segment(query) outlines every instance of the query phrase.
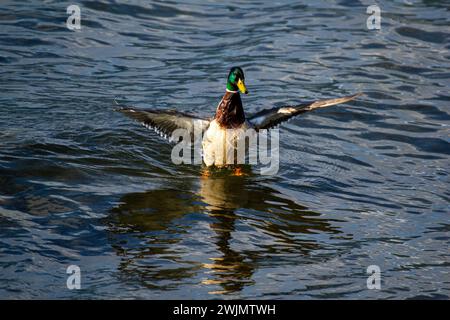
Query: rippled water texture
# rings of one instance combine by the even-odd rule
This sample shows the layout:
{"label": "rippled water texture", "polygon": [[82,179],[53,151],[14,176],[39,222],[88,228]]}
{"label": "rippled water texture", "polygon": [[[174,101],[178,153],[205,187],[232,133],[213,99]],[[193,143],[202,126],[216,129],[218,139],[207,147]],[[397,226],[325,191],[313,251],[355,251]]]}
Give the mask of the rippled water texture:
{"label": "rippled water texture", "polygon": [[[225,4],[196,0],[180,4],[170,1],[143,4],[137,1],[117,2],[77,1],[81,8],[81,31],[73,32],[65,27],[67,2],[45,1],[1,1],[0,14],[0,298],[266,298],[289,299],[332,298],[450,298],[449,217],[449,155],[450,4],[446,1],[376,1],[381,7],[381,31],[366,29],[366,9],[373,1],[306,1],[294,4],[289,1],[229,1]],[[170,159],[171,146],[148,130],[113,110],[113,97],[139,107],[173,108],[210,117],[225,89],[225,78],[231,65],[242,65],[250,94],[242,98],[247,114],[272,106],[362,92],[366,94],[353,102],[309,113],[281,126],[280,169],[276,176],[262,176],[255,172],[241,177],[219,174],[202,179],[200,166],[175,166]],[[81,266],[82,290],[66,289],[66,267],[72,264]],[[382,290],[367,290],[367,266],[376,264],[381,268]]]}

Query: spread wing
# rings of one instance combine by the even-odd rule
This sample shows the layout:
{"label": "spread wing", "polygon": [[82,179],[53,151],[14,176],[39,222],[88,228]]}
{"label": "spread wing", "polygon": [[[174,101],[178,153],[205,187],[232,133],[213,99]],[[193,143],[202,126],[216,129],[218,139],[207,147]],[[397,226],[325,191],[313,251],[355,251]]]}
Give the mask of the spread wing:
{"label": "spread wing", "polygon": [[289,106],[277,107],[270,109],[266,109],[259,112],[250,117],[248,120],[254,127],[256,130],[263,129],[269,129],[293,117],[305,112],[313,110],[318,108],[322,108],[330,106],[347,102],[354,99],[363,93],[358,93],[353,95],[339,98],[323,100],[319,100],[314,102],[309,102],[293,106]]}
{"label": "spread wing", "polygon": [[146,127],[153,130],[165,139],[172,141],[172,134],[177,129],[184,129],[188,131],[193,140],[194,130],[198,130],[202,133],[209,127],[210,120],[191,115],[173,110],[142,109],[131,107],[121,107],[116,110],[139,122]]}

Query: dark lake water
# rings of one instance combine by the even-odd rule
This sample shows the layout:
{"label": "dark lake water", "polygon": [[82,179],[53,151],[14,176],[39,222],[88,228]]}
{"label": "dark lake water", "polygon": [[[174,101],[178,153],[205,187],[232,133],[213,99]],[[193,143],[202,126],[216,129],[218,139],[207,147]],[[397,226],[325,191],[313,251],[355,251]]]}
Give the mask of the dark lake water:
{"label": "dark lake water", "polygon": [[[368,30],[366,9],[373,1],[254,1],[217,3],[197,0],[193,1],[123,2],[77,1],[81,9],[81,31],[70,31],[66,27],[68,1],[1,1],[0,12],[0,298],[195,298],[309,299],[314,298],[450,298],[449,156],[450,152],[450,3],[446,1],[377,1],[381,8],[381,30]],[[113,98],[140,107],[172,108],[211,117],[225,89],[225,78],[232,65],[243,66],[250,94],[242,98],[247,114],[264,108],[307,100],[336,97],[362,91],[365,95],[350,103],[305,114],[280,127],[280,169],[276,176],[264,176],[254,173],[241,177],[225,175],[201,178],[202,166],[174,165],[170,158],[172,146],[150,131],[113,110]],[[66,268],[74,264],[81,268],[82,290],[68,290]],[[381,271],[381,290],[368,290],[366,268],[377,264]]]}

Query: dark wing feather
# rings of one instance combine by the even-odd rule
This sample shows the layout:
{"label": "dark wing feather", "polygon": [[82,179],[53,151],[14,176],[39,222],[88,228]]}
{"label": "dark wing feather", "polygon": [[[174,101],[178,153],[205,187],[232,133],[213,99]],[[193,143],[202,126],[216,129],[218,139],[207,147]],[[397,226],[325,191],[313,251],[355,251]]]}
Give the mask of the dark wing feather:
{"label": "dark wing feather", "polygon": [[269,129],[293,117],[302,113],[316,109],[330,106],[342,103],[347,102],[354,99],[362,93],[358,93],[353,95],[334,99],[320,100],[314,102],[310,102],[297,105],[293,106],[289,106],[277,107],[270,109],[266,109],[259,112],[250,117],[248,120],[257,130],[262,129]]}
{"label": "dark wing feather", "polygon": [[148,128],[153,130],[165,138],[171,141],[172,134],[177,129],[185,129],[189,131],[192,139],[194,132],[194,128],[200,129],[202,133],[209,127],[210,120],[205,119],[184,113],[173,110],[142,109],[130,107],[124,107],[116,109],[116,110],[137,121]]}

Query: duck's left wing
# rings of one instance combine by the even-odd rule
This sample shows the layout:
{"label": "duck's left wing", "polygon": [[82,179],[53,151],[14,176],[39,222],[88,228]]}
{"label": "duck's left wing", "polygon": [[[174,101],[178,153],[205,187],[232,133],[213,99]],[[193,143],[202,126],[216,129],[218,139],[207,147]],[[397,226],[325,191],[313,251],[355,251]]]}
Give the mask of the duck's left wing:
{"label": "duck's left wing", "polygon": [[202,133],[207,129],[210,123],[210,120],[173,110],[144,109],[140,109],[132,107],[121,107],[116,110],[137,121],[148,128],[153,130],[168,140],[172,140],[172,135],[176,129],[185,129],[190,135],[193,140],[194,130],[198,130]]}
{"label": "duck's left wing", "polygon": [[263,129],[269,129],[299,114],[319,108],[322,108],[330,106],[347,102],[354,99],[362,93],[358,93],[353,95],[339,98],[323,100],[314,101],[292,106],[277,107],[270,109],[266,109],[259,112],[250,117],[248,120],[253,126],[256,130]]}

